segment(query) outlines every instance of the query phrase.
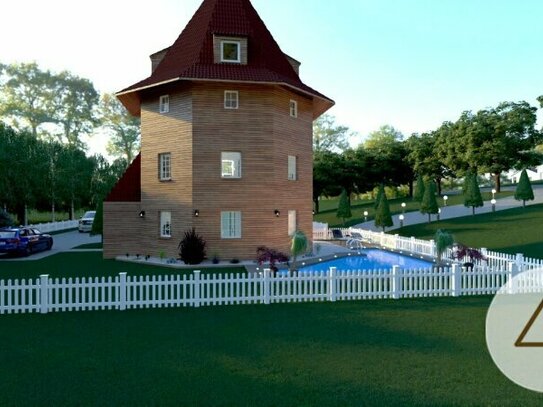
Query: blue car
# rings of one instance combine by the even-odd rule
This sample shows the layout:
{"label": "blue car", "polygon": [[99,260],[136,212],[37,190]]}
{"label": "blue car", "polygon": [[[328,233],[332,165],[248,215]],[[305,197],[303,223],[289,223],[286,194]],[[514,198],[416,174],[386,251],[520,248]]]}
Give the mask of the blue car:
{"label": "blue car", "polygon": [[53,239],[51,235],[42,233],[37,229],[26,227],[22,227],[16,228],[9,227],[5,228],[0,228],[0,254],[18,254],[28,256],[35,252],[43,250],[50,250],[53,245]]}

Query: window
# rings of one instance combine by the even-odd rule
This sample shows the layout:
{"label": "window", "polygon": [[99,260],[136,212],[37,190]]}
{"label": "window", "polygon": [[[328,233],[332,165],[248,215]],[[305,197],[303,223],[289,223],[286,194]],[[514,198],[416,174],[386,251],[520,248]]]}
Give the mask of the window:
{"label": "window", "polygon": [[298,117],[298,105],[296,101],[292,100],[290,100],[290,116],[296,118]]}
{"label": "window", "polygon": [[235,152],[221,152],[221,174],[222,178],[241,178],[241,153]]}
{"label": "window", "polygon": [[297,157],[295,156],[288,156],[288,180],[294,181],[297,180]]}
{"label": "window", "polygon": [[238,91],[225,91],[224,94],[224,108],[227,109],[238,109],[239,105],[239,95]]}
{"label": "window", "polygon": [[162,181],[170,181],[171,179],[171,154],[169,153],[162,153],[164,154],[159,154],[159,179]]}
{"label": "window", "polygon": [[294,210],[289,210],[288,215],[288,234],[289,236],[293,236],[297,229],[297,220],[296,211]]}
{"label": "window", "polygon": [[168,113],[169,111],[169,95],[164,95],[160,97],[159,108],[160,113]]}
{"label": "window", "polygon": [[163,238],[170,238],[171,236],[171,212],[160,212],[160,237]]}
{"label": "window", "polygon": [[236,63],[241,63],[241,53],[240,51],[241,47],[239,41],[221,41],[221,62]]}
{"label": "window", "polygon": [[232,211],[230,212],[221,212],[221,239],[241,239],[241,212],[237,211]]}

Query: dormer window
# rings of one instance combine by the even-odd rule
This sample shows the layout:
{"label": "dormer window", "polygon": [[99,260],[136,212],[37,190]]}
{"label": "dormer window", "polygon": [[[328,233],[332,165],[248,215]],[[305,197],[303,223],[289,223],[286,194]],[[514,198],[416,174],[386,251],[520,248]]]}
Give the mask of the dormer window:
{"label": "dormer window", "polygon": [[241,43],[238,41],[230,41],[222,40],[221,43],[221,62],[230,63],[241,63]]}
{"label": "dormer window", "polygon": [[159,105],[159,111],[161,114],[164,113],[169,113],[169,95],[162,95],[164,96],[160,96]]}

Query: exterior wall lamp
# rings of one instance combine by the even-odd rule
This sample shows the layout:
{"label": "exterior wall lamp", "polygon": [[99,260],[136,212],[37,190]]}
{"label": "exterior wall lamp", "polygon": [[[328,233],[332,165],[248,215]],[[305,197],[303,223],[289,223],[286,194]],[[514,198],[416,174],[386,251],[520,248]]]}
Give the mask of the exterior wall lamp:
{"label": "exterior wall lamp", "polygon": [[277,209],[275,209],[274,213],[276,217],[280,217],[280,211]]}
{"label": "exterior wall lamp", "polygon": [[139,214],[139,217],[143,219],[144,218],[145,218],[146,213],[143,209]]}
{"label": "exterior wall lamp", "polygon": [[197,209],[195,209],[194,212],[194,217],[199,217],[200,215],[200,211]]}

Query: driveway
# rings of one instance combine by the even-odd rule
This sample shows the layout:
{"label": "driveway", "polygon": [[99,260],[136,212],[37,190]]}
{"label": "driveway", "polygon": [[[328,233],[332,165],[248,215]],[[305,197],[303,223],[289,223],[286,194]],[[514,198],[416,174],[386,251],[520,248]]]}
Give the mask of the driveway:
{"label": "driveway", "polygon": [[30,261],[37,260],[59,253],[69,251],[76,247],[84,244],[97,243],[101,243],[101,236],[91,236],[87,233],[80,233],[77,231],[71,231],[64,233],[53,235],[54,242],[53,247],[50,251],[44,251],[33,254],[28,257],[12,257],[8,258],[5,256],[0,255],[0,261]]}

